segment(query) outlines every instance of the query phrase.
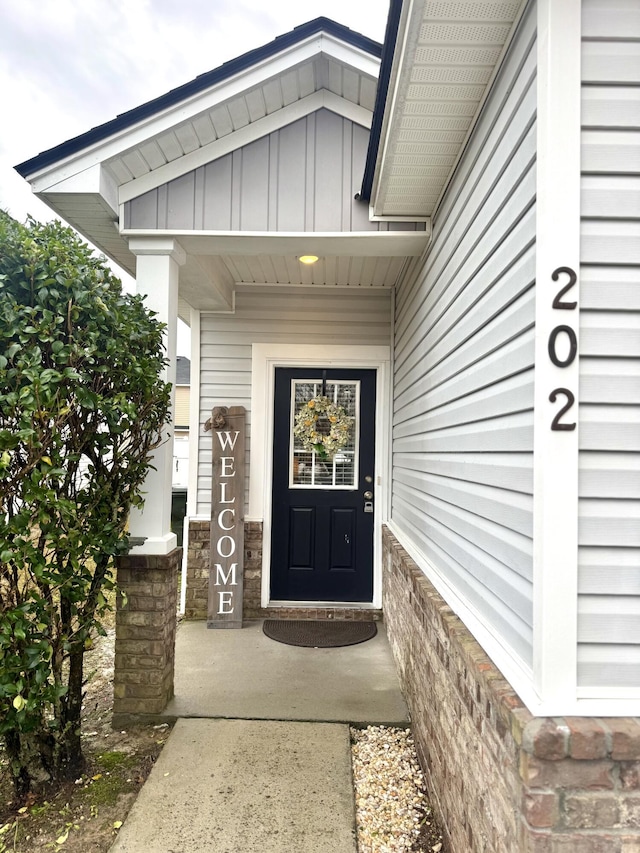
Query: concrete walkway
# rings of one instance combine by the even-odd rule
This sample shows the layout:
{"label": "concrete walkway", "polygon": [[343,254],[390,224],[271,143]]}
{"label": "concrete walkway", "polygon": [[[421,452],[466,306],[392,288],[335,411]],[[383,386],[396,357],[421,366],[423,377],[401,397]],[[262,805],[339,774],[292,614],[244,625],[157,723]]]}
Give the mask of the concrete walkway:
{"label": "concrete walkway", "polygon": [[179,720],[110,851],[114,853],[355,853],[355,817],[350,768],[348,726],[335,724],[223,720]]}
{"label": "concrete walkway", "polygon": [[377,636],[363,644],[327,649],[301,648],[273,641],[264,635],[261,622],[246,623],[242,630],[208,629],[205,622],[182,622],[179,627],[176,642],[175,697],[166,708],[165,715],[172,718],[195,717],[289,720],[407,725],[407,709],[400,692],[394,663],[383,626],[379,623]]}
{"label": "concrete walkway", "polygon": [[383,628],[374,639],[360,645],[333,649],[309,649],[283,645],[265,637],[260,623],[251,623],[241,630],[207,630],[204,623],[183,623],[179,628],[176,645],[176,697],[167,709],[167,717],[179,718],[161,754],[109,853],[356,853],[355,820],[348,722],[407,725],[408,719]]}

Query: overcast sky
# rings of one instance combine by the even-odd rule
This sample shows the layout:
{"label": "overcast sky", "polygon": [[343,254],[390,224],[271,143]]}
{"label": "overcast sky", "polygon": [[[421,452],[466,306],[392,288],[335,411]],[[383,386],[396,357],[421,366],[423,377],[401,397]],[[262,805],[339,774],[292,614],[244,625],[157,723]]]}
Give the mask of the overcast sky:
{"label": "overcast sky", "polygon": [[28,184],[14,172],[13,166],[149,100],[322,14],[379,41],[383,39],[389,0],[272,0],[266,3],[259,0],[0,0],[0,205],[21,221],[29,212],[40,219],[50,218],[51,212],[31,194]]}
{"label": "overcast sky", "polygon": [[32,194],[29,185],[13,170],[13,166],[145,102],[322,14],[379,41],[383,40],[389,0],[272,0],[266,3],[259,0],[0,0],[0,206],[22,222],[29,213],[41,221],[53,217],[52,212]]}

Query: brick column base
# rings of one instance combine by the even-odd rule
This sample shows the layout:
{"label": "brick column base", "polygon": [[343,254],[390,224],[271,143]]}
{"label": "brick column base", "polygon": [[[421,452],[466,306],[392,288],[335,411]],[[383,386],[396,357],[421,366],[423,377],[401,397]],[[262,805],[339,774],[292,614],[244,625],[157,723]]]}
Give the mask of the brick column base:
{"label": "brick column base", "polygon": [[116,618],[113,726],[118,727],[133,723],[141,716],[159,715],[173,696],[178,573],[182,556],[182,548],[178,548],[167,555],[126,555],[117,559],[117,577],[119,588],[125,596],[118,596]]}

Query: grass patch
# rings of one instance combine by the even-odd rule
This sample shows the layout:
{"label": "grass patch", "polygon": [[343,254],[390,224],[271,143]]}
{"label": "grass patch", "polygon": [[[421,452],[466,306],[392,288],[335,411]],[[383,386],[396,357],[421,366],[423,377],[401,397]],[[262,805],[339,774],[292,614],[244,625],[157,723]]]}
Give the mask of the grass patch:
{"label": "grass patch", "polygon": [[124,752],[113,751],[100,753],[95,757],[92,773],[83,778],[83,783],[78,792],[78,798],[80,802],[96,807],[111,806],[115,805],[122,794],[126,794],[138,789],[139,785],[132,772],[139,762],[139,757]]}

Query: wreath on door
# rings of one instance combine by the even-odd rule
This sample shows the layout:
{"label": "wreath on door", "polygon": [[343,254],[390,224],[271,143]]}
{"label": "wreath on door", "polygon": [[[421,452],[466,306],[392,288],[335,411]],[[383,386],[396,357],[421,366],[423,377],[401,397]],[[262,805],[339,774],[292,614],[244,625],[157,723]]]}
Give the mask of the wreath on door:
{"label": "wreath on door", "polygon": [[348,444],[353,424],[353,420],[342,406],[336,405],[325,396],[319,395],[309,400],[300,410],[295,417],[293,433],[306,450],[315,452],[323,460],[329,460]]}

